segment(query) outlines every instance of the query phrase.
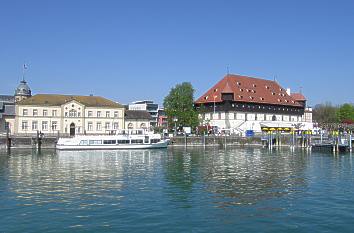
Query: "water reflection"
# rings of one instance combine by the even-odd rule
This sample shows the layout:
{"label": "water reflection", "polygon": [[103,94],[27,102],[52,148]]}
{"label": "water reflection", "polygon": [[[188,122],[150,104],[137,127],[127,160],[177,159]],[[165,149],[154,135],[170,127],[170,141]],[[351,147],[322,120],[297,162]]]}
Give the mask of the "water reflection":
{"label": "water reflection", "polygon": [[298,192],[302,192],[307,187],[307,182],[304,175],[308,160],[308,153],[299,151],[294,157],[291,151],[275,151],[271,152],[263,149],[252,149],[208,150],[194,150],[188,151],[176,150],[169,154],[165,170],[167,182],[172,185],[169,194],[175,201],[187,202],[191,199],[192,193],[195,188],[202,188],[208,193],[212,194],[213,203],[218,207],[224,207],[238,205],[246,205],[255,204],[260,201],[276,198]]}
{"label": "water reflection", "polygon": [[7,158],[2,158],[5,162],[0,165],[2,172],[5,166],[8,174],[7,181],[10,191],[16,194],[15,198],[18,200],[20,205],[28,206],[33,205],[41,205],[51,203],[74,203],[74,200],[80,200],[78,208],[88,208],[102,204],[100,200],[105,200],[106,204],[108,198],[110,204],[117,204],[123,196],[121,191],[128,185],[130,177],[146,179],[153,175],[154,164],[161,159],[159,151],[141,150],[121,150],[118,151],[45,151],[40,154],[34,152],[29,156],[24,156],[20,153],[11,156]]}

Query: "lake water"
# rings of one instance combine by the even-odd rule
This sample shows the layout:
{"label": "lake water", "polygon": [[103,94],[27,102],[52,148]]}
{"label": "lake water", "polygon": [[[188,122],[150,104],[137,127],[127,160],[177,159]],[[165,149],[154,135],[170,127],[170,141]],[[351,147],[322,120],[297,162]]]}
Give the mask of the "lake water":
{"label": "lake water", "polygon": [[38,154],[30,150],[12,151],[10,156],[0,151],[0,233],[17,232],[172,232],[354,232],[354,175],[352,156],[308,152],[300,150],[294,152],[285,149],[270,152],[266,149],[217,148],[195,149],[174,148],[165,150],[115,151],[58,152],[50,150]]}

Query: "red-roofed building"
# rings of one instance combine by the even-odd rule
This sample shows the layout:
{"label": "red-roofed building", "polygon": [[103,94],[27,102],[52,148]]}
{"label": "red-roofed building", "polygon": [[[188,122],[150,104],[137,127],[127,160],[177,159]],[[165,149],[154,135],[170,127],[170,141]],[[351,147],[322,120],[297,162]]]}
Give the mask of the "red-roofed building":
{"label": "red-roofed building", "polygon": [[[289,89],[282,88],[276,81],[268,80],[232,74],[226,76],[195,101],[195,107],[204,113],[199,116],[203,119],[204,123],[212,126],[216,126],[220,129],[228,129],[241,133],[247,130],[261,131],[262,128],[294,128],[296,124],[304,122],[304,115],[306,107],[306,98],[300,93],[291,94]],[[303,127],[304,128],[311,128],[312,122],[307,122],[311,124]]]}

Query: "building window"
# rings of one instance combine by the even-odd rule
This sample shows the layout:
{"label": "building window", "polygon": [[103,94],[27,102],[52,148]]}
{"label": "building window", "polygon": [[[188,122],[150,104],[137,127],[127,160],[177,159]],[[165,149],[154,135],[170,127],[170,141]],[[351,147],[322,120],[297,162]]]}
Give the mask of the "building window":
{"label": "building window", "polygon": [[33,109],[33,116],[38,116],[38,110],[37,109]]}
{"label": "building window", "polygon": [[43,116],[47,116],[48,115],[48,111],[47,110],[43,110]]}
{"label": "building window", "polygon": [[114,122],[113,125],[113,129],[116,130],[117,130],[119,126],[118,122]]}
{"label": "building window", "polygon": [[38,122],[37,121],[33,121],[32,124],[32,130],[38,130]]}
{"label": "building window", "polygon": [[46,121],[42,121],[42,130],[44,131],[48,130],[48,122]]}
{"label": "building window", "polygon": [[81,117],[81,112],[79,112],[77,113],[78,117]]}
{"label": "building window", "polygon": [[73,109],[69,111],[69,117],[76,117],[77,115],[77,111]]}
{"label": "building window", "polygon": [[119,116],[119,115],[118,111],[115,111],[114,114],[114,118],[118,118]]}
{"label": "building window", "polygon": [[26,131],[28,128],[28,122],[26,121],[22,121],[22,130]]}
{"label": "building window", "polygon": [[9,122],[5,122],[5,128],[6,132],[8,130],[10,130],[10,123]]}
{"label": "building window", "polygon": [[272,121],[276,121],[277,119],[275,115],[272,116]]}
{"label": "building window", "polygon": [[143,122],[140,126],[140,128],[145,129],[146,128],[146,124],[144,123]]}
{"label": "building window", "polygon": [[109,118],[110,116],[110,112],[108,111],[106,111],[106,118]]}
{"label": "building window", "polygon": [[88,117],[92,117],[93,116],[93,112],[92,111],[88,111]]}
{"label": "building window", "polygon": [[27,116],[28,114],[28,109],[23,109],[23,116]]}
{"label": "building window", "polygon": [[51,125],[53,131],[56,130],[57,130],[57,121],[53,121],[52,123],[52,127]]}
{"label": "building window", "polygon": [[52,110],[52,116],[55,116],[53,117],[57,116],[57,110]]}
{"label": "building window", "polygon": [[65,117],[68,117],[68,112],[65,112]]}
{"label": "building window", "polygon": [[131,123],[128,124],[128,129],[133,129],[133,124]]}
{"label": "building window", "polygon": [[97,131],[101,131],[102,127],[101,126],[101,122],[97,122],[96,125],[96,129]]}
{"label": "building window", "polygon": [[105,129],[108,130],[110,129],[110,124],[111,123],[107,122],[105,124]]}
{"label": "building window", "polygon": [[101,111],[97,111],[97,117],[101,117]]}
{"label": "building window", "polygon": [[92,131],[93,129],[93,123],[92,122],[88,122],[88,126],[87,129],[88,131]]}

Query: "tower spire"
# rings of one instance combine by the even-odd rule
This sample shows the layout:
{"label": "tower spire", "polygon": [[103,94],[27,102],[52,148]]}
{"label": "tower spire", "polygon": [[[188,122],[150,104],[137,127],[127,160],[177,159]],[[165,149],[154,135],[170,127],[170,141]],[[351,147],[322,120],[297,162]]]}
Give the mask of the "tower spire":
{"label": "tower spire", "polygon": [[25,82],[25,69],[26,71],[28,67],[27,67],[26,63],[23,64],[22,73],[22,82]]}

